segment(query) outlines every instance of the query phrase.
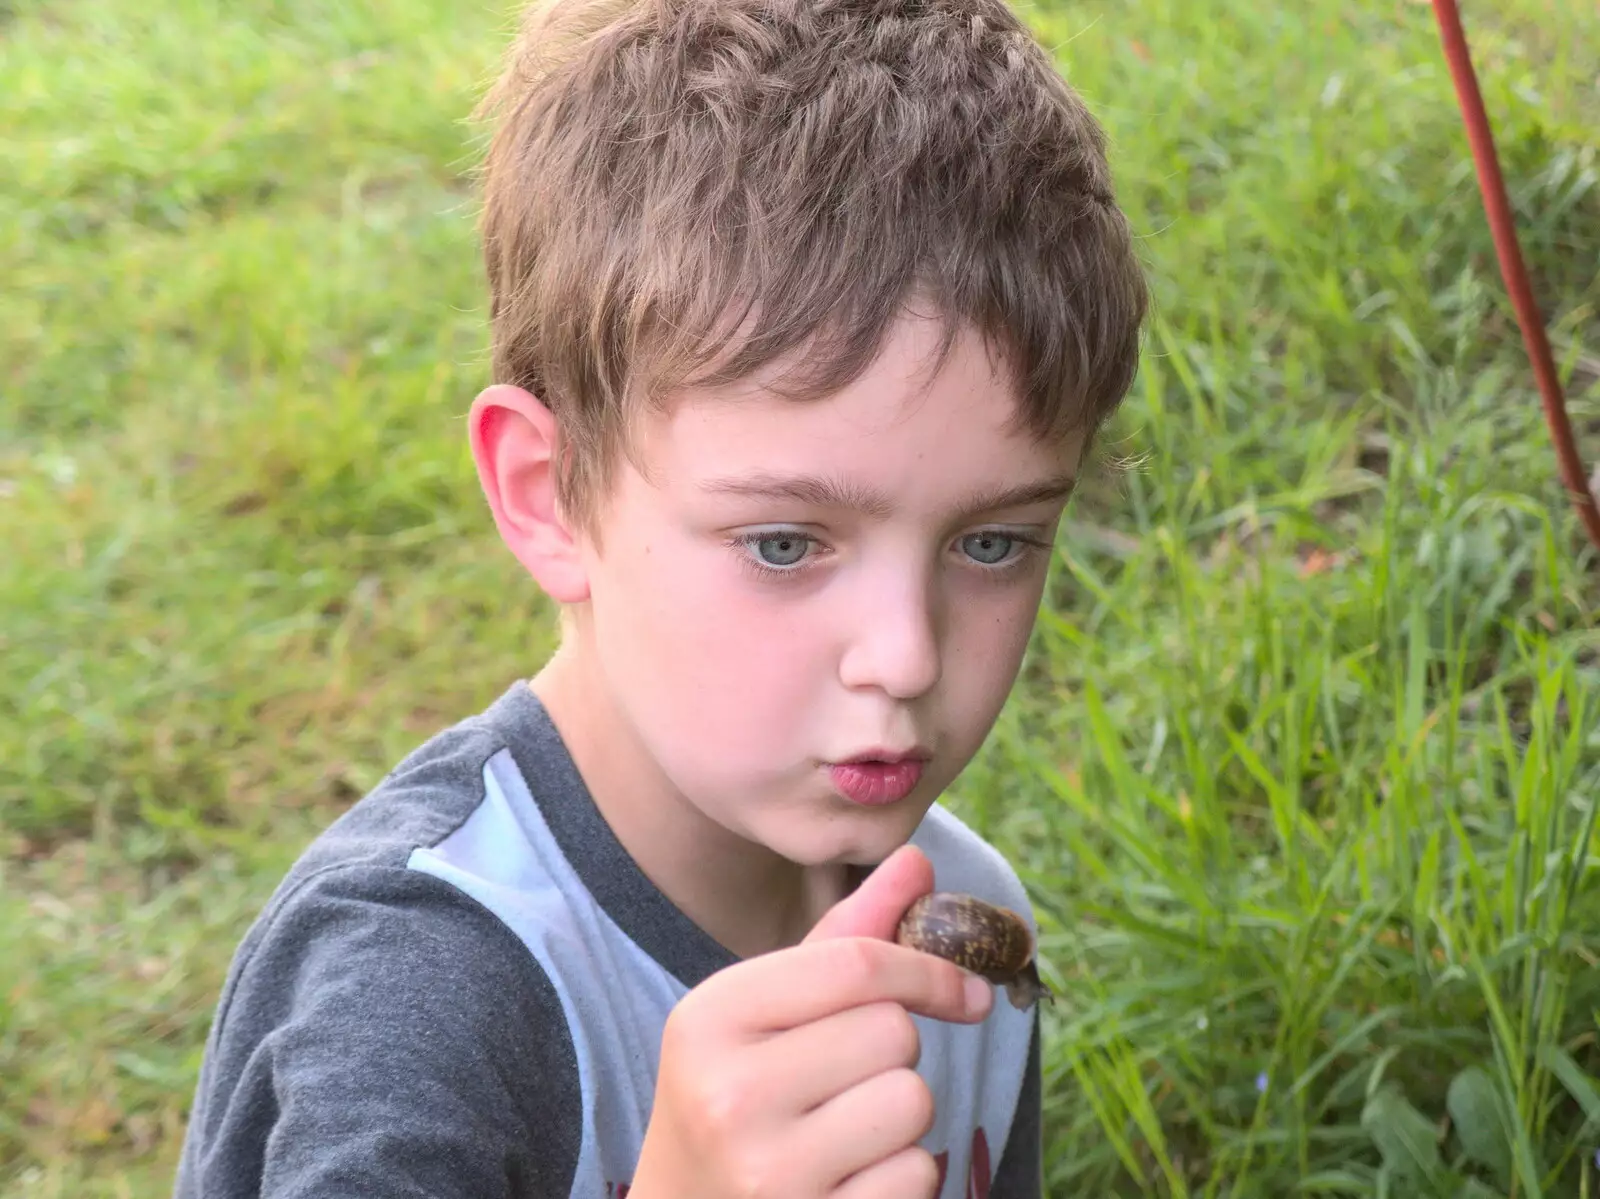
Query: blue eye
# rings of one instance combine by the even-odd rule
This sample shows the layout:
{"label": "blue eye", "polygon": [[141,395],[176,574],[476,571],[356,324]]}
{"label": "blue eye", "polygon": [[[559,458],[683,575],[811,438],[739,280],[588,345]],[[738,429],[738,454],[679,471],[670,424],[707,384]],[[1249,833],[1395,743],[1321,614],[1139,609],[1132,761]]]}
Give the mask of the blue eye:
{"label": "blue eye", "polygon": [[966,536],[962,542],[964,551],[976,561],[986,565],[996,565],[1003,561],[1010,555],[1015,544],[1015,539],[997,532],[984,532]]}
{"label": "blue eye", "polygon": [[795,565],[804,557],[810,539],[797,534],[782,533],[765,535],[750,539],[761,561],[770,566],[783,567]]}

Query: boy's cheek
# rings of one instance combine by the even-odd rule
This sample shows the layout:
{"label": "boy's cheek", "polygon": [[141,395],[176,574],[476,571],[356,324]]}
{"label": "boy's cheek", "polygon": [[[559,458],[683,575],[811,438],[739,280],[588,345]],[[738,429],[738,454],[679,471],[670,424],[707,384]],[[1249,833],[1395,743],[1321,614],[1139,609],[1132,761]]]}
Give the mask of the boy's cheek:
{"label": "boy's cheek", "polygon": [[[604,579],[596,589],[609,598],[597,636],[612,671],[648,692],[661,720],[708,730],[709,734],[748,737],[753,727],[802,714],[803,696],[827,669],[826,651],[805,621],[761,591],[735,566],[694,554],[686,565]],[[651,557],[666,558],[658,549]]]}
{"label": "boy's cheek", "polygon": [[948,646],[941,685],[952,702],[961,706],[965,724],[998,714],[1013,688],[1037,618],[1037,604],[1018,599],[985,612],[972,612],[962,623]]}

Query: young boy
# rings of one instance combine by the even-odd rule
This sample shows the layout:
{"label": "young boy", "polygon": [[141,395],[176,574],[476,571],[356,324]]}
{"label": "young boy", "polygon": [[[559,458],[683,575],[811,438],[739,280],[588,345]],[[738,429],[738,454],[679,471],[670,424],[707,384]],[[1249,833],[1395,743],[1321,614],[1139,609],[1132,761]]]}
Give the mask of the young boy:
{"label": "young boy", "polygon": [[495,379],[469,413],[473,457],[501,538],[563,613],[561,647],[533,678],[423,745],[307,850],[240,946],[209,1039],[176,1191],[180,1199],[391,1197],[1026,1197],[1041,1194],[1039,1019],[949,963],[892,942],[898,917],[935,884],[1033,914],[1013,869],[935,800],[978,750],[1014,683],[1041,597],[1057,522],[1094,433],[1130,387],[1147,297],[1092,119],[1001,0],[570,0],[533,11],[484,110],[498,120],[484,178]]}

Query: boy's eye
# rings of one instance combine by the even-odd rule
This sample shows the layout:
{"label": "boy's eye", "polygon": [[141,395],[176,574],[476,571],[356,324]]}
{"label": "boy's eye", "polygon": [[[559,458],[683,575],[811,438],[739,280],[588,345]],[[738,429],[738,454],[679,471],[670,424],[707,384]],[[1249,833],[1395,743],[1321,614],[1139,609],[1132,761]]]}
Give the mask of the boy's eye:
{"label": "boy's eye", "polygon": [[774,566],[789,566],[798,563],[804,556],[809,539],[800,535],[784,533],[763,536],[754,540],[758,555],[766,564]]}
{"label": "boy's eye", "polygon": [[991,565],[1004,561],[1012,551],[1015,539],[993,531],[968,535],[962,542],[964,551],[975,560],[981,563]]}

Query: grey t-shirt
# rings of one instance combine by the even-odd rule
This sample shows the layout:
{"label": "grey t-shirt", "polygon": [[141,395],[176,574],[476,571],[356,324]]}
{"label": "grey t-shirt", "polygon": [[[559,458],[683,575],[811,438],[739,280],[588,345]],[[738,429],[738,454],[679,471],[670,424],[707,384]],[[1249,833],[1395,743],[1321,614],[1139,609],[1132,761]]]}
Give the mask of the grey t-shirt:
{"label": "grey t-shirt", "polygon": [[[663,1021],[686,991],[738,959],[685,916],[652,884],[610,832],[538,698],[520,681],[488,708],[431,738],[321,835],[296,863],[242,941],[229,971],[208,1041],[176,1184],[175,1199],[544,1199],[561,1196],[622,1199],[649,1119]],[[939,1199],[1031,1199],[1041,1193],[1038,1010],[1017,1011],[999,991],[992,1013],[978,1026],[915,1018],[923,1041],[918,1069],[936,1096],[936,1124],[922,1141],[945,1171]],[[933,861],[939,888],[974,893],[1033,917],[1023,887],[998,853],[937,804],[912,838]]]}

